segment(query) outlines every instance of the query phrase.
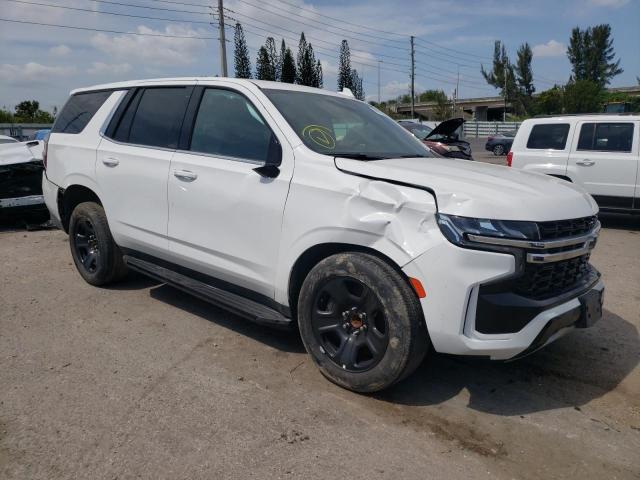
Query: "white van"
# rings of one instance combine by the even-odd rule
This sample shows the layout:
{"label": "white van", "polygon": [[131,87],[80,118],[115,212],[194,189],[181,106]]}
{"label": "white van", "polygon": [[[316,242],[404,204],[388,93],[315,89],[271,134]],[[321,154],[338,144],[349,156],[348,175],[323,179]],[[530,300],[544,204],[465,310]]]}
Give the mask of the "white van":
{"label": "white van", "polygon": [[518,131],[507,159],[508,165],[512,167],[559,177],[580,185],[593,196],[602,211],[629,213],[640,213],[640,177],[639,173],[640,115],[609,115],[593,114],[529,119],[524,122]]}

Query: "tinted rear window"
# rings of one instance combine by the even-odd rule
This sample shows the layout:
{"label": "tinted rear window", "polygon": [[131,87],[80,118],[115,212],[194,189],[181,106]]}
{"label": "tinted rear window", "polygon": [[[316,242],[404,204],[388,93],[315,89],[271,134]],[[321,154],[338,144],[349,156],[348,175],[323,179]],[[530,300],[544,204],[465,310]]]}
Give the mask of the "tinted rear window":
{"label": "tinted rear window", "polygon": [[51,133],[60,133],[77,134],[83,131],[83,130],[95,114],[113,92],[109,91],[103,91],[99,92],[93,92],[77,94],[71,96],[58,116],[52,128]]}
{"label": "tinted rear window", "polygon": [[[178,139],[182,122],[191,91],[184,87],[168,87],[166,88],[152,88],[144,90],[133,118],[129,132],[128,142],[141,145],[169,148],[177,148]],[[130,108],[136,105],[133,101]]]}
{"label": "tinted rear window", "polygon": [[527,149],[543,149],[564,150],[566,143],[569,130],[569,124],[539,124],[534,126],[533,125],[527,144]]}
{"label": "tinted rear window", "polygon": [[584,123],[581,128],[577,150],[607,151],[614,152],[631,152],[633,137],[633,123]]}

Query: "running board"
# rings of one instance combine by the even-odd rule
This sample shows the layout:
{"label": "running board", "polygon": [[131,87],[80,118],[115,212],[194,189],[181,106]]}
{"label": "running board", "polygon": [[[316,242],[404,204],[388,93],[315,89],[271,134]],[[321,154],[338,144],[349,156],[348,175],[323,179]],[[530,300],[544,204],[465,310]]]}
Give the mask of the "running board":
{"label": "running board", "polygon": [[174,271],[141,259],[125,255],[124,259],[128,267],[139,272],[175,287],[206,301],[224,308],[248,319],[256,323],[282,329],[289,329],[293,324],[292,320],[274,309],[262,304],[241,296],[213,286]]}

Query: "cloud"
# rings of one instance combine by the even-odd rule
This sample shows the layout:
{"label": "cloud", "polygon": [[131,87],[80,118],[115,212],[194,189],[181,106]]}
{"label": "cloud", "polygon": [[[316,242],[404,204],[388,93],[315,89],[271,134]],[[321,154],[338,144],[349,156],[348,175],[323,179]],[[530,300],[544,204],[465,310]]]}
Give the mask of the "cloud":
{"label": "cloud", "polygon": [[550,40],[545,44],[535,45],[532,49],[534,57],[555,57],[564,56],[566,53],[566,46],[560,42],[554,40]]}
{"label": "cloud", "polygon": [[619,8],[624,6],[629,3],[629,0],[589,0],[589,4],[596,7],[600,7]]}
{"label": "cloud", "polygon": [[71,75],[76,71],[75,67],[51,66],[47,66],[34,62],[30,62],[23,65],[7,64],[0,65],[0,79],[8,84],[20,86],[38,84],[48,84],[53,77],[65,77]]}
{"label": "cloud", "polygon": [[51,47],[49,51],[51,55],[60,57],[68,55],[72,51],[70,47],[66,46],[68,45],[61,44],[54,47]]}
{"label": "cloud", "polygon": [[[100,33],[93,36],[90,41],[94,47],[116,59],[156,66],[168,66],[187,65],[195,62],[198,52],[206,46],[205,41],[201,39],[191,38],[174,38],[154,36],[117,35],[114,36]],[[155,30],[142,25],[137,27],[137,32],[147,34],[185,36],[211,36],[211,33],[197,31],[182,25],[171,25],[166,27],[164,31]]]}
{"label": "cloud", "polygon": [[116,76],[121,75],[128,72],[132,69],[131,65],[127,63],[113,64],[108,64],[101,62],[92,62],[92,66],[87,69],[87,73],[93,75],[101,75],[105,76],[109,75]]}

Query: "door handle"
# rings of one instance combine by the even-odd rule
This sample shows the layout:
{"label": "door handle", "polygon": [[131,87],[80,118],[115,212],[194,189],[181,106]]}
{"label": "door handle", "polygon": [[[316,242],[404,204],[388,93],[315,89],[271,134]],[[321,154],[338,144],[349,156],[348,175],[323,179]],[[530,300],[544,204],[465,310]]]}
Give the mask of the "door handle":
{"label": "door handle", "polygon": [[578,165],[585,166],[591,166],[595,164],[595,161],[587,159],[585,159],[581,161],[576,161],[577,166]]}
{"label": "door handle", "polygon": [[174,170],[173,174],[177,178],[182,181],[191,182],[197,179],[198,175],[194,172],[193,172],[186,170]]}
{"label": "door handle", "polygon": [[116,167],[118,164],[119,166],[119,161],[117,158],[113,157],[107,157],[102,159],[102,162],[105,166],[110,167]]}

